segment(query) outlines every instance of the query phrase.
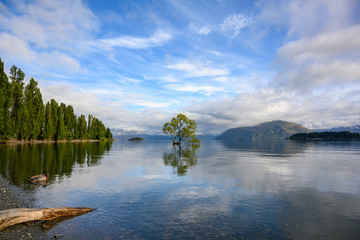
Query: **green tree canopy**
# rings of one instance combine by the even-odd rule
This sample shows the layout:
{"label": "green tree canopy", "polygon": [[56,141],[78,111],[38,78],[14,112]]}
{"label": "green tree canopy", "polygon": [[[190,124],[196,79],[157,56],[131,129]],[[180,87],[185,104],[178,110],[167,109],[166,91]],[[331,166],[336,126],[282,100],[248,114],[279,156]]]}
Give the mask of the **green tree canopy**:
{"label": "green tree canopy", "polygon": [[85,115],[81,114],[80,118],[79,116],[78,119],[78,137],[76,138],[81,139],[86,139],[87,131],[87,126],[86,126],[87,124],[85,119]]}
{"label": "green tree canopy", "polygon": [[108,128],[107,127],[106,132],[105,138],[109,139],[113,139],[113,138],[110,128]]}
{"label": "green tree canopy", "polygon": [[8,139],[10,134],[10,117],[11,95],[11,85],[6,74],[4,70],[4,61],[3,63],[0,57],[0,139]]}
{"label": "green tree canopy", "polygon": [[44,119],[44,107],[41,93],[38,87],[38,83],[32,78],[31,78],[29,83],[25,86],[24,99],[24,110],[22,122],[23,122],[23,133],[24,131],[23,139],[39,139],[42,129],[43,131]]}
{"label": "green tree canopy", "polygon": [[[10,119],[11,117],[11,125],[12,137],[16,139],[22,139],[22,132],[25,128],[23,123],[28,120],[28,112],[26,111],[23,112],[23,107],[24,95],[23,97],[24,81],[25,75],[23,71],[19,67],[18,69],[14,64],[10,69],[11,89],[12,96],[11,97],[11,104],[10,108],[11,114]],[[25,117],[24,121],[21,120]]]}
{"label": "green tree canopy", "polygon": [[0,57],[0,141],[15,140],[61,140],[84,139],[90,139],[101,140],[112,139],[112,134],[109,128],[106,128],[103,122],[89,114],[88,123],[87,123],[84,115],[77,117],[72,106],[67,106],[63,103],[58,104],[53,98],[44,105],[41,92],[35,79],[31,78],[28,84],[24,83],[25,74],[22,70],[14,65],[10,69],[9,79],[4,70],[4,64]]}
{"label": "green tree canopy", "polygon": [[183,114],[179,113],[177,116],[172,118],[170,122],[166,122],[163,126],[163,127],[162,131],[166,134],[170,134],[172,136],[173,144],[174,145],[179,145],[183,142],[190,143],[198,143],[201,141],[195,137],[195,133],[197,129],[197,126],[195,120],[192,120],[188,118]]}
{"label": "green tree canopy", "polygon": [[19,68],[17,68],[14,64],[10,69],[10,78],[11,80],[16,82],[22,85],[22,86],[24,85],[23,80],[24,82],[25,75],[23,71]]}

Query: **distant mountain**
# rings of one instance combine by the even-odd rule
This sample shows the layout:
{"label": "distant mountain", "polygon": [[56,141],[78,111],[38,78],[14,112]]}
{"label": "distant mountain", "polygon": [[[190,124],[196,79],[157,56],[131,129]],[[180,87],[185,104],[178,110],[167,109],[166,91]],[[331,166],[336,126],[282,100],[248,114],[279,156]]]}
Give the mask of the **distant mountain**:
{"label": "distant mountain", "polygon": [[286,138],[296,133],[312,132],[313,131],[300,125],[296,123],[277,120],[279,121],[275,121],[267,122],[254,126],[248,127],[243,127],[233,128],[226,131],[217,137],[216,136],[216,140],[250,140],[256,138]]}
{"label": "distant mountain", "polygon": [[320,132],[330,132],[328,131],[337,132],[344,131],[355,132],[360,133],[360,125],[353,125],[355,126],[341,127],[336,127],[328,129],[317,129],[313,131]]}

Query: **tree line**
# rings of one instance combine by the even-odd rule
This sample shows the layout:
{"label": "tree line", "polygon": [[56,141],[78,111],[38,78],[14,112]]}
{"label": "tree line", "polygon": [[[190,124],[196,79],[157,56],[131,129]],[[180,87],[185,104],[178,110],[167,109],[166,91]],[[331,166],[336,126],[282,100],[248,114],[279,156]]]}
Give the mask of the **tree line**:
{"label": "tree line", "polygon": [[58,104],[53,98],[44,105],[41,92],[36,81],[32,77],[27,85],[24,84],[25,74],[21,69],[13,65],[10,69],[9,79],[5,72],[4,65],[0,57],[0,140],[51,140],[60,141],[58,140],[90,139],[99,140],[112,139],[112,133],[99,119],[89,114],[86,121],[85,115],[76,116],[72,105]]}
{"label": "tree line", "polygon": [[336,132],[331,131],[327,132],[318,132],[302,133],[298,133],[291,136],[290,139],[324,139],[335,140],[340,139],[338,140],[345,139],[360,139],[360,134],[347,131],[342,131]]}

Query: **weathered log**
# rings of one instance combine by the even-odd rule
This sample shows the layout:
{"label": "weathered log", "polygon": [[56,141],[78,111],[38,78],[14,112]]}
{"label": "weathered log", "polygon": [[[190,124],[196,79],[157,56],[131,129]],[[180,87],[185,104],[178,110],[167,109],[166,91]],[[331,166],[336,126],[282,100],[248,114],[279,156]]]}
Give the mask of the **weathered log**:
{"label": "weathered log", "polygon": [[95,209],[87,208],[82,208],[60,207],[55,208],[44,208],[40,209],[22,208],[17,208],[0,211],[0,231],[10,226],[20,223],[31,221],[44,220],[44,221],[57,219],[63,217],[78,216],[92,211]]}

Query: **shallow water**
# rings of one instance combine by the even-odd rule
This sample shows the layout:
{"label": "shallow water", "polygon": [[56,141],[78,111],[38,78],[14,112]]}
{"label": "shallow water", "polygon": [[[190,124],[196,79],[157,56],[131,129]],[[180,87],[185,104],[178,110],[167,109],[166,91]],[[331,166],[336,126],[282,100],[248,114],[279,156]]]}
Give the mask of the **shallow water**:
{"label": "shallow water", "polygon": [[[360,142],[299,142],[287,140],[245,142],[203,141],[199,148],[173,148],[171,142],[161,141],[98,143],[72,143],[0,146],[0,174],[24,191],[24,196],[33,202],[34,207],[83,206],[95,208],[95,211],[57,224],[47,230],[47,235],[63,234],[62,239],[258,239],[360,239]],[[30,184],[27,178],[44,170],[49,173],[50,179],[46,186]]]}

